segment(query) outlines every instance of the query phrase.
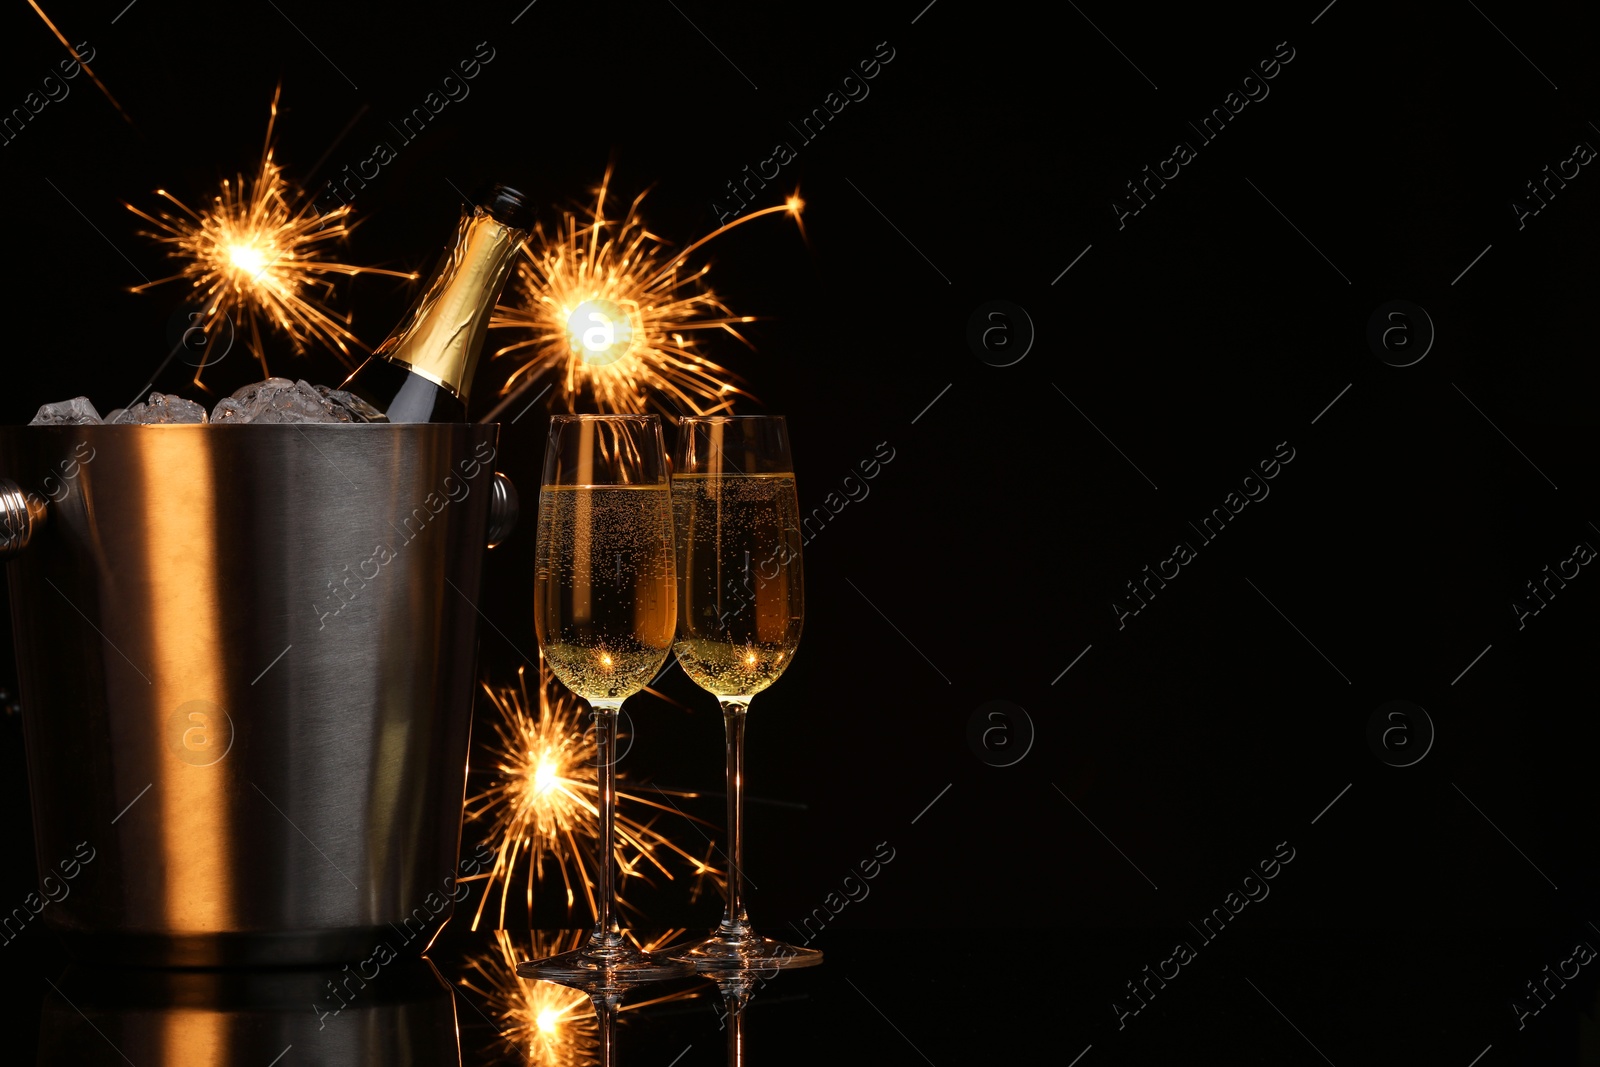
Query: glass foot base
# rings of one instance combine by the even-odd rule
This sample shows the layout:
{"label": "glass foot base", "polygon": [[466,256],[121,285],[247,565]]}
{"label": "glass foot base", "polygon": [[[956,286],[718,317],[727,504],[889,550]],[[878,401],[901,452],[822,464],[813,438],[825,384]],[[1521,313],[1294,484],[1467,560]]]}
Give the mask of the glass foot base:
{"label": "glass foot base", "polygon": [[696,972],[712,974],[739,971],[768,972],[781,969],[793,969],[819,965],[824,961],[821,950],[795,946],[751,933],[741,937],[728,937],[718,934],[699,941],[672,947],[662,951],[662,957],[692,965]]}
{"label": "glass foot base", "polygon": [[628,944],[613,946],[588,946],[542,959],[519,963],[516,970],[519,977],[553,982],[590,991],[617,989],[685,977],[695,972],[692,964],[643,953]]}

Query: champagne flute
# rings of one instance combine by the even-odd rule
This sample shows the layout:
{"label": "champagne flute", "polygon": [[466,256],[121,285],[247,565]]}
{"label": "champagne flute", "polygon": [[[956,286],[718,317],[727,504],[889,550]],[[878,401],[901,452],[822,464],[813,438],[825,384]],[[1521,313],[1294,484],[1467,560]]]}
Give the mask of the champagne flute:
{"label": "champagne flute", "polygon": [[616,721],[623,700],[647,686],[670,654],[676,616],[675,562],[669,477],[658,416],[555,415],[550,423],[538,510],[535,617],[539,645],[557,677],[591,706],[597,737],[599,833],[597,844],[596,929],[582,948],[517,966],[518,975],[588,988],[611,988],[622,982],[646,982],[683,975],[687,966],[643,954],[625,940],[616,917],[614,838]]}
{"label": "champagne flute", "polygon": [[787,428],[782,416],[701,416],[681,420],[672,486],[678,582],[677,660],[691,679],[719,699],[725,718],[730,846],[726,912],[712,936],[668,955],[710,972],[814,965],[822,961],[821,951],[791,946],[756,934],[749,921],[743,895],[743,830],[744,734],[747,709],[753,697],[772,684],[793,659],[804,623],[800,517]]}

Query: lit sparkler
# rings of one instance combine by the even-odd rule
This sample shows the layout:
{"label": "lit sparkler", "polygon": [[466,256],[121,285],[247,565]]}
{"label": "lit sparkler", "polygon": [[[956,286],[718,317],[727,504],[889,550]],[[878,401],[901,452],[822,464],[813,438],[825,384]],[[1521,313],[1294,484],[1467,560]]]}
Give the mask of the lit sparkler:
{"label": "lit sparkler", "polygon": [[547,374],[560,374],[565,389],[559,394],[569,411],[575,411],[580,398],[590,397],[601,412],[640,413],[653,403],[668,415],[687,409],[697,415],[730,411],[736,396],[747,395],[731,371],[700,354],[690,333],[721,329],[749,345],[735,327],[755,320],[750,316],[735,316],[704,282],[710,265],[690,270],[689,255],[728,230],[765,215],[783,212],[799,220],[804,204],[796,193],[780,205],[755,211],[721,227],[677,253],[647,227],[638,210],[645,194],[637,196],[619,220],[605,216],[611,173],[608,169],[585,220],[569,210],[552,232],[537,224],[491,326],[524,330],[532,335],[498,349],[493,357],[515,357],[522,362],[502,386],[502,395],[510,395]]}
{"label": "lit sparkler", "polygon": [[[599,1062],[601,1036],[589,996],[580,990],[550,982],[522,979],[516,975],[516,964],[577,948],[588,935],[584,930],[555,934],[533,931],[528,952],[519,949],[510,932],[500,929],[495,932],[495,948],[466,960],[466,967],[477,974],[460,980],[461,987],[481,997],[498,1029],[503,1048],[528,1067],[588,1067]],[[692,988],[623,1006],[623,1012],[702,995],[704,988]],[[635,942],[642,951],[653,951],[676,940],[685,931],[672,930],[646,943]]]}
{"label": "lit sparkler", "polygon": [[154,216],[128,203],[127,208],[157,228],[140,234],[167,246],[167,255],[182,265],[176,274],[132,288],[134,293],[171,281],[188,280],[204,307],[204,319],[193,328],[203,330],[207,341],[194,380],[197,385],[217,337],[229,331],[210,327],[224,321],[243,333],[246,345],[270,377],[262,335],[265,329],[284,334],[297,355],[316,344],[332,347],[349,367],[356,365],[349,348],[368,349],[349,329],[350,316],[337,316],[324,302],[334,294],[333,275],[381,274],[415,280],[416,274],[356,266],[326,259],[328,245],[346,238],[352,230],[348,203],[319,214],[309,195],[288,183],[274,158],[273,133],[279,102],[275,91],[262,159],[255,177],[222,181],[222,190],[209,209],[197,213],[164,189],[155,192],[180,210],[181,215],[162,211]]}
{"label": "lit sparkler", "polygon": [[[528,696],[524,667],[515,686],[482,686],[500,716],[495,725],[497,743],[490,749],[497,773],[496,782],[466,802],[466,819],[490,819],[488,838],[497,850],[491,870],[463,881],[481,879],[487,882],[471,927],[476,930],[496,883],[501,889],[496,927],[503,927],[514,875],[521,859],[526,859],[526,905],[531,919],[535,885],[543,880],[547,863],[559,870],[564,885],[568,912],[574,907],[579,886],[593,911],[595,887],[590,869],[583,861],[598,835],[598,794],[595,738],[586,725],[587,709],[561,688],[541,659],[537,704]],[[706,878],[721,886],[724,872],[691,854],[654,828],[655,814],[645,823],[622,812],[622,802],[683,814],[678,807],[619,791],[614,854],[619,867],[618,900],[632,877],[647,877],[652,868],[668,879],[674,879],[661,854],[670,852],[688,863],[697,893]]]}
{"label": "lit sparkler", "polygon": [[[500,1038],[521,1061],[536,1067],[581,1067],[596,1062],[599,1042],[598,1027],[587,993],[550,982],[524,980],[516,975],[516,965],[529,957],[521,956],[509,931],[495,930],[496,950],[467,960],[467,967],[477,972],[476,979],[462,978],[460,984],[483,999],[500,1032]],[[554,937],[537,932],[533,933],[532,955],[538,958],[576,947],[584,935],[578,930],[566,935]]]}

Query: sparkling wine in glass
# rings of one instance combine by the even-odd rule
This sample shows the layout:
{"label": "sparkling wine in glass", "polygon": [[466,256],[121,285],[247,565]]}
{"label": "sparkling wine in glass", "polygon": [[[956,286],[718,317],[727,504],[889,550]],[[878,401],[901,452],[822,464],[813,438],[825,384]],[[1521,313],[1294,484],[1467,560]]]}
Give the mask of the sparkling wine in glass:
{"label": "sparkling wine in glass", "polygon": [[558,679],[591,706],[597,737],[599,832],[597,847],[597,927],[583,948],[518,965],[518,975],[592,989],[680,976],[688,970],[683,964],[646,955],[627,942],[616,919],[614,841],[616,721],[623,701],[649,684],[670,655],[676,620],[676,587],[671,496],[659,417],[653,416],[556,415],[551,421],[538,508],[534,618],[540,647]]}
{"label": "sparkling wine in glass", "polygon": [[673,518],[677,545],[678,612],[675,654],[691,680],[719,698],[726,727],[728,821],[730,845],[726,912],[717,930],[710,937],[669,954],[706,972],[809,966],[822,961],[821,951],[789,945],[758,935],[750,925],[743,894],[744,725],[751,700],[777,680],[795,656],[803,624],[802,534],[787,426],[782,416],[709,416],[685,418],[680,425],[672,487]]}

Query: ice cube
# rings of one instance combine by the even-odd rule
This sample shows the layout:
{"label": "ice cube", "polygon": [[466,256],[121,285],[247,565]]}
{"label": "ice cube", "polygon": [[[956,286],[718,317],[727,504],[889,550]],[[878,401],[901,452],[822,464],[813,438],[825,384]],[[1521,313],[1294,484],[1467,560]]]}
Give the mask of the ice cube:
{"label": "ice cube", "polygon": [[333,389],[324,385],[318,385],[314,387],[331,409],[339,421],[358,422],[387,422],[383,413],[360,398],[346,391]]}
{"label": "ice cube", "polygon": [[68,401],[43,405],[29,425],[65,425],[100,424],[102,420],[92,403],[86,398],[81,396]]}
{"label": "ice cube", "polygon": [[136,404],[117,415],[115,424],[205,424],[208,420],[206,410],[202,405],[173,395],[152,392],[146,402]]}
{"label": "ice cube", "polygon": [[316,388],[303,381],[294,382],[281,378],[269,378],[264,381],[243,387],[217,404],[212,422],[267,424],[340,422],[350,420],[339,415]]}
{"label": "ice cube", "polygon": [[269,378],[263,381],[244,386],[219,402],[214,409],[212,415],[212,423],[245,423],[254,421],[255,416],[261,412],[270,401],[272,395],[282,388],[293,388],[293,383],[281,378]]}

